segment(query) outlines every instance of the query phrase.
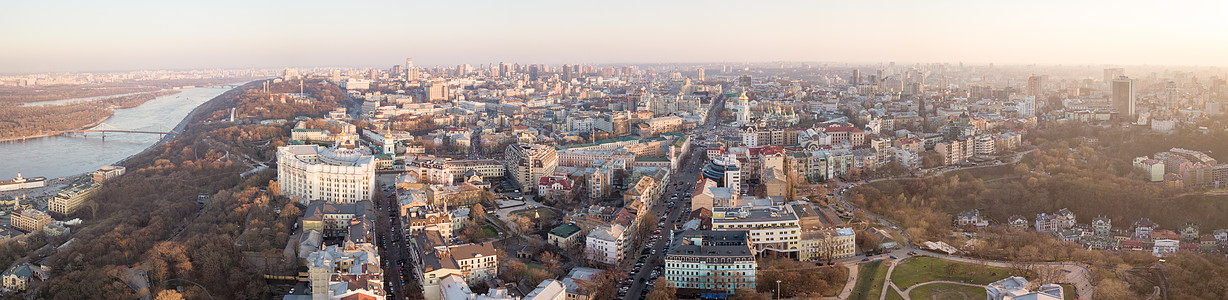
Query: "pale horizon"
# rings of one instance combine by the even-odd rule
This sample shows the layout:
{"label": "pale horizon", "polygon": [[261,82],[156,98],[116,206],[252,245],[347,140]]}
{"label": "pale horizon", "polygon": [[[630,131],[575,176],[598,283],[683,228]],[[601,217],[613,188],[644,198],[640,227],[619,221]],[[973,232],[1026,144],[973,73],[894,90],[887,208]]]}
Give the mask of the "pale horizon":
{"label": "pale horizon", "polygon": [[1015,65],[1141,65],[1228,66],[1228,23],[1217,20],[1228,13],[1228,3],[1205,1],[1179,4],[1133,1],[986,3],[967,1],[924,2],[822,3],[784,1],[752,5],[728,1],[580,3],[550,1],[446,3],[414,3],[378,1],[355,4],[315,1],[175,3],[128,1],[102,3],[73,1],[0,3],[0,73],[83,72],[156,69],[268,68],[314,66],[390,67],[411,56],[418,66],[478,65],[503,62],[527,64],[621,64],[749,62],[914,63],[949,63]]}

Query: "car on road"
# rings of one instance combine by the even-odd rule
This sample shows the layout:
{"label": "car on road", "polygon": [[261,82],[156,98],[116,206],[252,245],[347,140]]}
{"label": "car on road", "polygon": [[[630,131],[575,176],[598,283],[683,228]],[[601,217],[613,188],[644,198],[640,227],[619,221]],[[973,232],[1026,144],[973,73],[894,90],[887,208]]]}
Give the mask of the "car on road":
{"label": "car on road", "polygon": [[869,258],[864,258],[860,261],[865,262],[866,262],[870,260]]}
{"label": "car on road", "polygon": [[893,259],[897,259],[899,258],[894,255],[890,255],[889,258]]}

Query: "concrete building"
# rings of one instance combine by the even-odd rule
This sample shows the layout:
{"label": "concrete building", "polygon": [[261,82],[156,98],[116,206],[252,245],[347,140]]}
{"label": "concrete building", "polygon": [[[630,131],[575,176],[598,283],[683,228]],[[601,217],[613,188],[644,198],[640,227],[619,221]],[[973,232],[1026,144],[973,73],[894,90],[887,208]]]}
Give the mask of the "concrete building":
{"label": "concrete building", "polygon": [[750,241],[756,254],[763,254],[768,251],[789,256],[797,256],[802,231],[800,227],[798,218],[789,205],[772,205],[768,206],[717,207],[712,210],[712,225],[715,231],[749,231]]}
{"label": "concrete building", "polygon": [[537,187],[538,179],[542,177],[552,175],[559,163],[559,156],[557,151],[553,147],[536,144],[514,144],[507,147],[505,153],[505,165],[510,179],[525,193],[533,193]]}
{"label": "concrete building", "polygon": [[1135,84],[1134,80],[1124,76],[1120,76],[1111,81],[1112,107],[1117,110],[1120,116],[1128,120],[1136,114],[1136,103]]}
{"label": "concrete building", "polygon": [[315,145],[292,145],[279,147],[277,152],[278,164],[278,177],[281,194],[298,200],[301,205],[317,200],[339,203],[352,203],[360,201],[370,201],[375,191],[375,165],[373,156],[360,154],[351,150],[326,148]]}

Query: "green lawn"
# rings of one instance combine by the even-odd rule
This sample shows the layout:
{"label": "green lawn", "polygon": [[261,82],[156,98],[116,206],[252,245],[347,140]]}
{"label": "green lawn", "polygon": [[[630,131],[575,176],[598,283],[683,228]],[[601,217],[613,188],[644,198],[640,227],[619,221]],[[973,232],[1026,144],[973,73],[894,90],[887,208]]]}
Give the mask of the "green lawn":
{"label": "green lawn", "polygon": [[1077,292],[1074,286],[1070,284],[1059,284],[1063,287],[1063,291],[1064,299],[1067,300],[1072,300],[1076,298]]}
{"label": "green lawn", "polygon": [[1005,268],[993,267],[943,260],[931,257],[916,257],[907,260],[903,263],[897,266],[892,275],[893,282],[902,290],[918,283],[940,280],[972,283],[977,284],[988,284],[1010,276],[1009,270]]}
{"label": "green lawn", "polygon": [[850,299],[879,299],[884,283],[888,266],[884,265],[882,261],[862,264],[859,270],[859,276],[855,286],[850,295]]}
{"label": "green lawn", "polygon": [[887,294],[886,295],[886,299],[889,300],[903,300],[904,298],[898,293],[893,289],[888,288]]}
{"label": "green lawn", "polygon": [[959,300],[975,300],[984,299],[987,297],[983,287],[975,287],[960,285],[939,283],[937,284],[930,284],[916,288],[910,292],[910,299]]}
{"label": "green lawn", "polygon": [[483,231],[484,231],[486,236],[489,237],[494,237],[498,236],[498,230],[493,227],[489,225],[485,225],[487,226],[482,226]]}

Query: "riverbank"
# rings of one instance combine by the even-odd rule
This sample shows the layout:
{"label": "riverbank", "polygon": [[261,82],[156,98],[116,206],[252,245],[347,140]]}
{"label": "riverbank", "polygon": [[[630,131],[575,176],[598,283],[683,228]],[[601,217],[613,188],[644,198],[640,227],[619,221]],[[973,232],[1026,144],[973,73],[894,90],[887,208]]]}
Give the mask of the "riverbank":
{"label": "riverbank", "polygon": [[203,107],[225,95],[226,93],[237,89],[251,82],[246,82],[242,83],[236,83],[239,87],[234,88],[216,96],[207,101],[196,106],[185,116],[180,121],[170,132],[173,132],[164,136],[153,144],[139,152],[124,158],[114,163],[114,165],[124,166],[126,162],[135,157],[146,153],[158,146],[162,145],[173,140],[178,136],[178,133],[183,132],[187,125],[200,110]]}
{"label": "riverbank", "polygon": [[[69,132],[94,128],[114,116],[117,110],[128,109],[138,107],[150,101],[163,97],[181,93],[181,90],[159,90],[161,91],[145,92],[115,97],[108,97],[85,102],[44,106],[16,106],[0,115],[1,119],[17,124],[22,124],[7,129],[12,131],[5,134],[15,134],[15,136],[0,137],[0,142],[18,141],[62,135]],[[69,128],[54,128],[58,125],[76,122],[85,117],[95,117],[95,121],[82,125]],[[21,135],[21,132],[35,130],[41,133],[31,135]]]}
{"label": "riverbank", "polygon": [[[212,108],[199,108],[206,103],[218,103],[211,106],[228,105],[226,101],[210,101],[223,94],[234,96],[238,92],[230,92],[235,85],[227,85],[186,89],[175,95],[163,96],[134,108],[116,110],[114,115],[102,122],[107,129],[117,128],[138,131],[131,133],[107,133],[105,141],[92,134],[87,139],[72,131],[66,135],[61,131],[46,131],[38,135],[20,139],[10,138],[8,142],[0,142],[0,157],[5,157],[5,163],[0,164],[0,178],[9,177],[19,172],[33,176],[42,176],[50,178],[86,175],[102,165],[131,164],[135,155],[152,152],[152,148],[166,143],[180,134],[159,135],[142,132],[171,132],[173,127],[178,133],[191,126],[185,120],[199,119]],[[86,128],[102,129],[90,117],[91,124],[71,124]]]}
{"label": "riverbank", "polygon": [[50,133],[46,133],[32,136],[16,137],[4,138],[0,138],[0,143],[9,142],[22,141],[32,139],[51,137],[63,135],[70,131],[77,130],[81,130],[95,127],[101,124],[106,120],[113,116],[113,113],[107,117],[90,124],[76,128],[62,130]]}

